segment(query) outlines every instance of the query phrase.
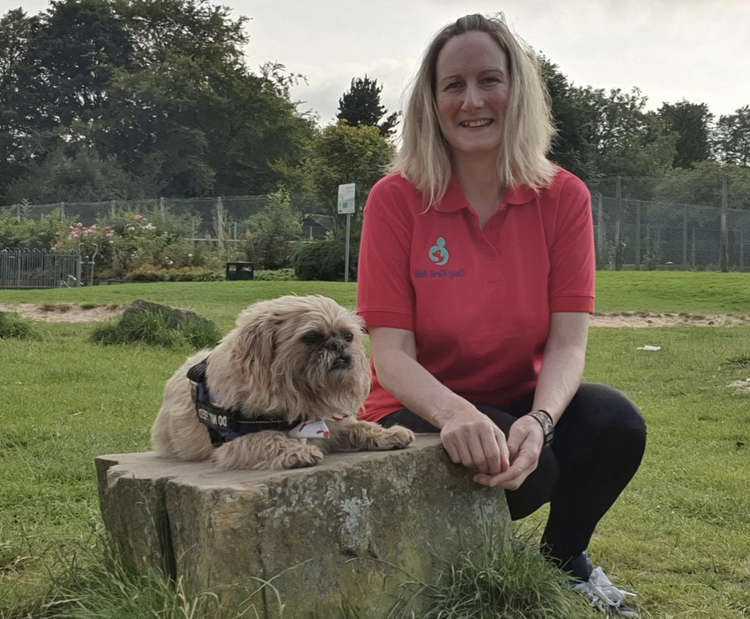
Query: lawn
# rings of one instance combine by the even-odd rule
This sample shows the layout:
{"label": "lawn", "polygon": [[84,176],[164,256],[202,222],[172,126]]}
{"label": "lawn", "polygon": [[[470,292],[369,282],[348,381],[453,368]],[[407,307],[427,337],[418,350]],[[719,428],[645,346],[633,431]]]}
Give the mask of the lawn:
{"label": "lawn", "polygon": [[[750,606],[750,393],[728,387],[729,383],[750,376],[750,326],[727,327],[592,328],[585,380],[604,382],[623,390],[639,404],[649,424],[649,439],[643,466],[620,500],[602,522],[591,546],[593,557],[625,587],[636,591],[644,614],[659,617],[748,617]],[[135,346],[99,346],[88,342],[94,324],[37,324],[40,340],[0,340],[3,379],[0,383],[0,467],[0,618],[37,615],[52,583],[65,571],[75,553],[89,544],[99,519],[93,461],[98,454],[147,450],[149,430],[160,401],[164,382],[190,351]],[[241,308],[255,300],[289,293],[330,295],[348,307],[355,304],[356,284],[309,282],[214,282],[128,285],[56,290],[0,291],[0,303],[73,303],[124,304],[138,297],[194,309],[227,331]],[[737,273],[599,272],[597,312],[646,311],[703,314],[750,314],[750,275]],[[658,352],[636,350],[645,343],[662,346]],[[544,512],[529,517],[532,524],[541,522]]]}

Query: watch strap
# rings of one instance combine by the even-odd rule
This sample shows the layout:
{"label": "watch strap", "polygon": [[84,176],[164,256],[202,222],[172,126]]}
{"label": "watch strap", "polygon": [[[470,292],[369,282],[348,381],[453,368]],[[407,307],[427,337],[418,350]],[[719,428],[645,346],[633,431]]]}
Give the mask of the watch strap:
{"label": "watch strap", "polygon": [[545,409],[537,409],[527,414],[538,422],[542,428],[544,435],[544,446],[550,445],[554,437],[554,421],[551,415]]}

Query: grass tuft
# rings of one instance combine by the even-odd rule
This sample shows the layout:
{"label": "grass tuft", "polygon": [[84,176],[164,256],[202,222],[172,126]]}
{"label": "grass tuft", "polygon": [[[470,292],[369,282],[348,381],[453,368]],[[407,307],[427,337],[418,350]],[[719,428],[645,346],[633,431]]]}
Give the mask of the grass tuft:
{"label": "grass tuft", "polygon": [[39,333],[35,330],[31,321],[23,319],[16,312],[0,312],[0,339],[10,338],[23,339],[40,339]]}
{"label": "grass tuft", "polygon": [[96,531],[88,543],[78,542],[75,552],[57,555],[50,570],[52,580],[46,595],[31,606],[11,609],[5,617],[40,617],[46,619],[130,619],[136,617],[158,617],[162,619],[197,619],[207,617],[219,619],[233,619],[241,617],[258,618],[262,607],[259,593],[263,587],[257,587],[243,602],[229,605],[221,602],[219,596],[212,592],[205,592],[192,596],[187,595],[181,579],[174,581],[152,567],[140,573],[129,568],[121,561],[113,543],[100,531]]}
{"label": "grass tuft", "polygon": [[118,344],[141,343],[168,348],[176,348],[187,346],[194,348],[212,347],[220,339],[221,334],[214,323],[191,312],[176,312],[170,308],[162,308],[156,304],[144,303],[143,304],[129,308],[118,322],[105,325],[95,330],[91,336],[93,341],[104,344]]}
{"label": "grass tuft", "polygon": [[470,619],[560,619],[596,617],[596,613],[581,596],[572,590],[569,576],[544,559],[532,538],[535,532],[516,532],[505,538],[485,529],[484,542],[479,549],[461,552],[451,563],[445,563],[435,583],[409,582],[402,585],[402,590],[388,618],[420,617],[426,619],[441,619],[451,617]]}

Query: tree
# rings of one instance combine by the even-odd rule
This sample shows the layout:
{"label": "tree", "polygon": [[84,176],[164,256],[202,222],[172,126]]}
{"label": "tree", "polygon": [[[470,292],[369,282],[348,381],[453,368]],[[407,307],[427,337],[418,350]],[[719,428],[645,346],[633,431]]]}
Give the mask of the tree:
{"label": "tree", "polygon": [[716,129],[714,147],[721,161],[728,164],[734,164],[744,166],[750,166],[750,106],[746,106],[736,110],[734,114],[720,116]]}
{"label": "tree", "polygon": [[[590,87],[578,87],[572,84],[548,58],[540,56],[542,75],[550,96],[551,108],[557,131],[550,153],[550,158],[583,178],[586,182],[595,183],[606,177],[626,176],[637,177],[658,174],[670,169],[674,158],[676,136],[665,130],[663,120],[656,115],[645,111],[646,99],[636,87],[628,93],[618,89],[607,91]],[[642,192],[630,197],[649,197]]]}
{"label": "tree", "polygon": [[676,169],[658,181],[655,191],[655,199],[666,202],[712,206],[720,207],[721,203],[722,176],[726,176],[728,181],[728,208],[745,209],[750,209],[750,167],[721,163],[709,160],[696,163],[689,169]]}
{"label": "tree", "polygon": [[26,200],[32,203],[46,203],[80,201],[99,201],[126,198],[130,181],[127,174],[113,157],[103,158],[93,149],[76,149],[70,155],[64,145],[60,145],[38,163],[33,163],[27,171],[26,175],[9,184],[6,193],[7,202],[14,203]]}
{"label": "tree", "polygon": [[[7,183],[22,175],[26,163],[31,158],[21,106],[21,76],[30,40],[38,26],[38,19],[26,16],[20,8],[10,11],[0,19],[0,179]],[[2,184],[0,184],[0,197],[2,193]]]}
{"label": "tree", "polygon": [[594,177],[596,173],[590,153],[592,147],[589,140],[596,121],[582,103],[579,90],[574,87],[556,65],[541,54],[539,58],[543,79],[550,98],[551,111],[557,132],[553,138],[549,158],[584,179]]}
{"label": "tree", "polygon": [[311,149],[311,156],[307,163],[307,172],[319,204],[332,216],[336,231],[342,217],[337,214],[337,193],[339,184],[356,183],[356,211],[353,226],[356,235],[361,225],[361,213],[369,191],[373,184],[383,176],[386,167],[392,156],[392,148],[375,126],[351,126],[342,121],[335,125],[328,126],[319,132],[314,139]]}
{"label": "tree", "polygon": [[696,162],[711,159],[710,127],[713,117],[706,104],[692,103],[685,100],[672,104],[664,102],[656,114],[664,121],[666,129],[677,134],[676,149],[673,166],[680,168],[687,168]]}
{"label": "tree", "polygon": [[378,127],[382,136],[389,137],[394,133],[399,114],[395,112],[387,116],[383,122],[380,121],[387,112],[380,99],[382,87],[377,84],[377,79],[370,80],[365,74],[365,78],[355,78],[351,80],[350,90],[339,99],[337,119],[344,121],[351,126],[357,127],[365,125]]}
{"label": "tree", "polygon": [[[0,169],[0,203],[6,200],[11,182],[15,190],[34,190],[39,171],[60,168],[60,156],[75,159],[79,153],[96,156],[109,167],[124,169],[123,184],[115,193],[124,197],[141,197],[142,193],[180,197],[220,194],[266,193],[274,190],[289,169],[299,167],[313,134],[312,121],[298,112],[288,93],[297,76],[287,74],[281,65],[266,65],[256,74],[244,65],[244,18],[232,19],[228,8],[215,6],[204,0],[58,0],[39,18],[28,18],[19,10],[10,12],[0,21]],[[81,199],[98,180],[81,183]],[[45,167],[44,160],[56,152],[60,154]],[[102,166],[79,166],[82,171]]]}
{"label": "tree", "polygon": [[277,269],[290,266],[292,257],[292,242],[300,238],[302,231],[301,215],[293,210],[288,192],[282,188],[270,195],[271,203],[263,210],[250,217],[247,222],[248,233],[245,248],[246,257],[258,267],[269,269]]}

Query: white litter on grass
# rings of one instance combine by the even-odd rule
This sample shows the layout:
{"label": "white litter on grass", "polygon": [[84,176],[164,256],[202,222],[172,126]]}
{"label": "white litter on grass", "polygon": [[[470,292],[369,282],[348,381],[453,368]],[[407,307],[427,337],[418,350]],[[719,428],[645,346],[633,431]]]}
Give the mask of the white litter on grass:
{"label": "white litter on grass", "polygon": [[647,345],[649,344],[642,346],[637,348],[637,350],[652,351],[657,351],[661,350],[661,346],[653,345]]}
{"label": "white litter on grass", "polygon": [[744,391],[750,391],[750,377],[738,380],[732,382],[728,384],[728,387]]}

